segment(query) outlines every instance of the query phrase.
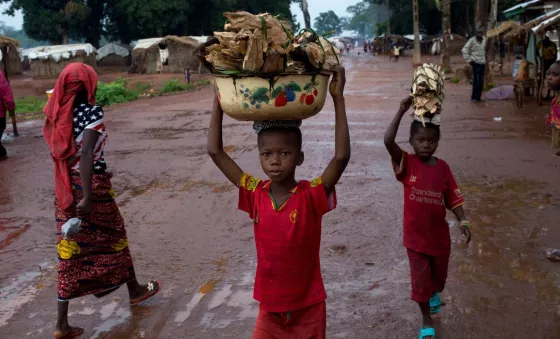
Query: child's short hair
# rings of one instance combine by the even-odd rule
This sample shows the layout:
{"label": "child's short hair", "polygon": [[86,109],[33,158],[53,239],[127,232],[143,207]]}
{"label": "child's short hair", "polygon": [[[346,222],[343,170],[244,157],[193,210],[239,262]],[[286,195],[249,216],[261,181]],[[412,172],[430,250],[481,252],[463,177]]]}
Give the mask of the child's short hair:
{"label": "child's short hair", "polygon": [[302,135],[301,130],[297,127],[273,127],[265,129],[264,129],[258,132],[259,137],[260,136],[270,132],[278,132],[288,134],[293,134],[294,136],[297,147],[301,150],[302,146]]}
{"label": "child's short hair", "polygon": [[415,134],[417,134],[420,129],[423,128],[432,129],[436,131],[438,142],[441,136],[440,127],[441,126],[430,123],[425,123],[425,127],[420,121],[414,120],[411,125],[410,132],[410,138],[413,138]]}
{"label": "child's short hair", "polygon": [[272,121],[255,121],[253,127],[257,134],[260,135],[263,133],[270,132],[293,133],[295,137],[298,148],[301,149],[302,145],[302,134],[299,126],[301,126],[301,120],[276,120]]}

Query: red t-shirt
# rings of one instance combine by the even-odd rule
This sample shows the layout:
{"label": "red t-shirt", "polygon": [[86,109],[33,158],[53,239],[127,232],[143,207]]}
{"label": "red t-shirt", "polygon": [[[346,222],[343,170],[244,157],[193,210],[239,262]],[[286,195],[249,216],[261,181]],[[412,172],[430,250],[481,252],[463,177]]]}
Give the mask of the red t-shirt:
{"label": "red t-shirt", "polygon": [[310,181],[299,181],[288,200],[280,206],[276,206],[270,195],[271,182],[258,179],[244,174],[239,184],[239,209],[248,213],[254,223],[254,231],[257,254],[257,268],[254,291],[254,297],[267,312],[286,312],[304,308],[325,300],[326,296],[320,269],[320,248],[322,216],[336,207],[336,196],[334,192],[327,197],[321,178]]}
{"label": "red t-shirt", "polygon": [[446,208],[452,210],[464,204],[464,199],[459,189],[448,165],[445,161],[438,159],[436,166],[430,166],[424,163],[415,155],[411,155],[404,152],[400,166],[393,163],[397,179],[404,185],[404,221],[403,242],[405,247],[421,253],[432,255],[446,254],[450,252],[450,237],[449,226],[446,220]]}

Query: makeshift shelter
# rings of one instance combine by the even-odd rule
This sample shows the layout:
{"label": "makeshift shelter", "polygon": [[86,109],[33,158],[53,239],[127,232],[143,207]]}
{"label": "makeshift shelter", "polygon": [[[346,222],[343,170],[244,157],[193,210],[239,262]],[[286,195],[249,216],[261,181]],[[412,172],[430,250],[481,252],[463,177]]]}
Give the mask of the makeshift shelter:
{"label": "makeshift shelter", "polygon": [[515,30],[522,26],[516,22],[512,21],[506,21],[501,23],[498,27],[492,29],[487,32],[487,36],[489,39],[494,38],[498,38],[513,30]]}
{"label": "makeshift shelter", "polygon": [[[0,62],[2,62],[4,73],[7,73],[9,75],[17,75],[22,74],[22,69],[20,53],[19,48],[19,42],[16,40],[11,38],[0,36]],[[4,63],[4,51],[6,51],[8,57],[7,58],[6,63]]]}
{"label": "makeshift shelter", "polygon": [[90,44],[74,44],[72,45],[67,45],[49,46],[33,48],[25,51],[30,63],[30,67],[33,78],[57,78],[67,64],[78,62],[86,64],[96,68],[96,60],[97,50]]}
{"label": "makeshift shelter", "polygon": [[557,0],[530,0],[516,5],[503,11],[504,16],[508,19],[518,21],[524,23],[534,19],[544,14],[546,14],[559,8],[560,4]]}
{"label": "makeshift shelter", "polygon": [[[451,34],[449,40],[449,55],[462,55],[462,49],[465,45],[467,43],[467,39],[463,36],[455,34]],[[443,47],[443,36],[440,36],[433,39],[432,41],[431,54],[434,55],[440,55]]]}
{"label": "makeshift shelter", "polygon": [[131,62],[132,47],[130,45],[115,43],[109,43],[98,49],[96,58],[99,66],[105,67],[109,66],[129,66]]}
{"label": "makeshift shelter", "polygon": [[149,74],[156,73],[183,73],[188,69],[193,71],[199,70],[200,62],[195,53],[200,43],[195,39],[187,37],[168,36],[163,38],[156,38],[139,40],[132,52],[132,66],[130,72],[133,73]]}
{"label": "makeshift shelter", "polygon": [[524,58],[530,63],[529,76],[529,80],[534,82],[535,90],[539,104],[541,100],[541,91],[545,86],[545,75],[546,71],[542,56],[544,55],[543,44],[542,42],[545,36],[547,30],[552,30],[560,26],[560,9],[557,9],[534,19],[510,31],[504,35],[505,39],[512,40],[524,46]]}

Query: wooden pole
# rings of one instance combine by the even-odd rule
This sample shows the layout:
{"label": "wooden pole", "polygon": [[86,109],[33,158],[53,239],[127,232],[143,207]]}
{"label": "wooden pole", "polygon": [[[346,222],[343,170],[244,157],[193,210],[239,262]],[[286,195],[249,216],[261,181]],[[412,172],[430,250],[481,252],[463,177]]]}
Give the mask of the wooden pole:
{"label": "wooden pole", "polygon": [[389,0],[386,0],[386,7],[387,15],[387,19],[386,26],[387,24],[386,33],[387,35],[391,35],[391,28],[390,17],[390,13]]}
{"label": "wooden pole", "polygon": [[[1,53],[2,51],[2,56],[3,72],[5,77],[9,84],[8,63],[8,49],[7,45],[4,45],[0,47]],[[13,131],[14,136],[19,136],[16,118],[15,113],[11,116]]]}
{"label": "wooden pole", "polygon": [[419,19],[418,0],[413,0],[413,16],[414,38],[414,45],[413,62],[413,66],[415,67],[421,64],[421,49],[420,40],[419,23]]}

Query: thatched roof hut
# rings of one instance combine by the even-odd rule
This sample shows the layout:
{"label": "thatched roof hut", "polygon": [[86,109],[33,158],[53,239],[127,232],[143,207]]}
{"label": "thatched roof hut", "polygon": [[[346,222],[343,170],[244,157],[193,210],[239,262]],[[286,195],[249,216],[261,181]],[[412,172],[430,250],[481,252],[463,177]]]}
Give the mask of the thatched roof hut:
{"label": "thatched roof hut", "polygon": [[[462,50],[466,43],[467,43],[467,39],[463,36],[456,34],[451,34],[449,41],[449,52],[448,50],[449,55],[462,55]],[[431,47],[431,55],[439,55],[441,52],[443,44],[443,36],[439,36],[433,39],[433,44]]]}
{"label": "thatched roof hut", "polygon": [[3,55],[2,51],[5,47],[8,56],[6,65],[7,69],[3,71],[9,75],[17,75],[22,74],[22,69],[19,42],[16,40],[8,37],[0,36],[0,60],[3,66]]}
{"label": "thatched roof hut", "polygon": [[132,52],[132,62],[131,73],[183,73],[189,68],[193,71],[198,71],[200,62],[195,52],[200,44],[199,41],[188,37],[168,36],[163,38],[156,38],[139,40]]}
{"label": "thatched roof hut", "polygon": [[80,62],[96,68],[96,58],[97,50],[90,44],[76,44],[72,45],[63,45],[39,47],[25,50],[25,55],[29,60],[33,78],[57,78],[60,74],[66,65],[76,62]]}
{"label": "thatched roof hut", "polygon": [[490,38],[498,38],[503,35],[513,30],[517,29],[521,27],[521,25],[513,21],[506,21],[501,23],[498,27],[492,29],[487,32],[487,37]]}
{"label": "thatched roof hut", "polygon": [[124,44],[116,43],[109,43],[98,49],[96,58],[99,66],[105,67],[122,66],[128,66],[131,64],[132,46]]}
{"label": "thatched roof hut", "polygon": [[555,17],[560,14],[560,8],[550,12],[513,29],[504,35],[504,38],[510,40],[519,40],[524,41],[527,34],[533,27],[537,26],[543,22]]}

